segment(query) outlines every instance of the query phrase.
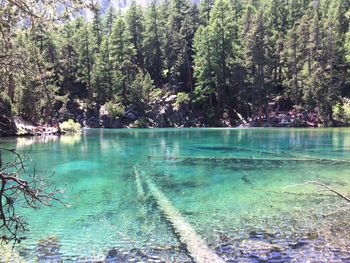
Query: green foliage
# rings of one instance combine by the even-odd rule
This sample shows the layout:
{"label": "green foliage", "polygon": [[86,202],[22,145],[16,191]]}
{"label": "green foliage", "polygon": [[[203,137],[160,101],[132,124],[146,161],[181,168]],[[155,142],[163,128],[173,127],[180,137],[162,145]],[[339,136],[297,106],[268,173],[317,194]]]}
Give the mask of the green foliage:
{"label": "green foliage", "polygon": [[[346,0],[251,0],[247,1],[239,0],[202,0],[199,7],[186,0],[175,0],[153,1],[145,8],[133,0],[125,13],[111,8],[103,14],[96,6],[92,7],[93,18],[75,17],[69,21],[54,23],[55,29],[43,23],[31,23],[24,19],[23,10],[9,1],[0,4],[3,16],[7,18],[0,21],[0,28],[4,28],[0,41],[0,91],[15,113],[29,120],[46,122],[53,118],[70,116],[81,111],[76,101],[83,101],[90,115],[98,116],[100,106],[105,104],[118,116],[122,116],[124,109],[132,107],[144,116],[149,113],[152,104],[160,100],[168,92],[178,94],[174,107],[179,107],[191,100],[191,112],[204,116],[212,123],[225,112],[243,112],[247,115],[268,114],[268,103],[273,97],[285,95],[295,103],[311,110],[317,108],[321,118],[327,123],[332,124],[333,109],[340,116],[338,104],[341,97],[349,96],[350,70],[350,2]],[[29,4],[31,10],[41,10],[35,2],[23,1]]]}
{"label": "green foliage", "polygon": [[69,120],[61,123],[60,126],[60,127],[63,132],[70,133],[76,133],[81,131],[81,126],[78,122],[74,122],[74,120],[70,119]]}
{"label": "green foliage", "polygon": [[2,113],[8,116],[11,115],[13,110],[12,109],[13,107],[11,99],[5,91],[0,91],[0,105],[1,111],[5,111]]}
{"label": "green foliage", "polygon": [[130,86],[129,91],[130,101],[131,101],[133,105],[135,105],[137,110],[144,113],[150,102],[151,96],[151,92],[154,88],[152,79],[148,73],[145,74],[141,72],[140,72],[136,74],[136,75]]}
{"label": "green foliage", "polygon": [[143,38],[144,60],[144,67],[158,86],[162,83],[162,75],[163,63],[162,59],[163,55],[162,44],[162,31],[160,23],[159,14],[159,10],[158,10],[155,2],[153,1],[148,8],[146,13],[145,22],[145,29]]}
{"label": "green foliage", "polygon": [[132,44],[135,51],[135,62],[138,66],[142,67],[143,65],[143,49],[142,45],[143,41],[144,21],[143,13],[140,5],[137,4],[135,0],[132,0],[132,1],[127,11],[126,16],[126,21],[127,27],[130,37],[130,41]]}
{"label": "green foliage", "polygon": [[345,99],[341,102],[343,103],[337,103],[337,104],[333,106],[333,115],[335,120],[345,123],[349,124],[350,122],[350,101],[349,99]]}
{"label": "green foliage", "polygon": [[109,115],[113,118],[120,118],[124,116],[125,112],[125,110],[123,106],[119,103],[112,101],[110,101],[105,104],[105,107]]}
{"label": "green foliage", "polygon": [[180,93],[177,93],[176,101],[174,102],[173,106],[178,109],[182,106],[180,105],[185,105],[189,103],[190,101],[190,97],[188,93],[182,92],[178,92]]}
{"label": "green foliage", "polygon": [[349,30],[346,34],[345,39],[345,49],[346,59],[349,64],[350,62],[350,27]]}
{"label": "green foliage", "polygon": [[138,119],[133,122],[130,126],[132,128],[147,128],[146,120],[143,118],[139,119]]}
{"label": "green foliage", "polygon": [[214,99],[216,102],[218,111],[221,111],[230,101],[227,100],[228,94],[232,94],[229,89],[233,88],[231,83],[234,70],[234,60],[237,55],[236,51],[233,47],[237,44],[235,38],[237,31],[233,17],[233,11],[229,1],[222,0],[215,2],[211,10],[209,21],[207,26],[202,26],[198,28],[194,40],[194,48],[195,52],[194,63],[195,61],[194,74],[197,81],[195,91],[195,101],[200,103],[201,105],[209,103],[210,107],[214,107]]}

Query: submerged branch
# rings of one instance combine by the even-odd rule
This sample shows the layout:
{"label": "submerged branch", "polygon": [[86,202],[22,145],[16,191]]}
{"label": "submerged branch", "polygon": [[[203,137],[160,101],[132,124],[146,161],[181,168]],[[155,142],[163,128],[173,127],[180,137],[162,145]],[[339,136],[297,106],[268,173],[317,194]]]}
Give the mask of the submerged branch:
{"label": "submerged branch", "polygon": [[349,198],[343,194],[334,189],[327,185],[321,182],[317,181],[310,181],[300,184],[288,185],[282,188],[285,188],[283,189],[291,187],[302,186],[311,184],[315,184],[320,186],[324,188],[328,191],[330,191],[334,193],[340,197],[348,202],[350,202],[350,198]]}

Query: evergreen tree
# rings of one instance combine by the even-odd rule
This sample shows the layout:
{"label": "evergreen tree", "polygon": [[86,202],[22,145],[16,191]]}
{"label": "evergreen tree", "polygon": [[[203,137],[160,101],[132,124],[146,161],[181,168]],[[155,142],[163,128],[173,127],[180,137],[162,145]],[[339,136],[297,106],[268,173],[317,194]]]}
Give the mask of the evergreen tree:
{"label": "evergreen tree", "polygon": [[154,81],[157,86],[160,86],[163,82],[162,72],[163,68],[163,63],[162,59],[164,55],[163,56],[162,43],[162,32],[159,19],[160,15],[155,1],[153,1],[150,5],[147,11],[145,21],[145,31],[143,37],[144,61],[144,66],[146,70]]}
{"label": "evergreen tree", "polygon": [[308,12],[310,5],[311,0],[290,0],[286,8],[288,11],[287,24],[287,28],[288,30],[295,26],[298,21],[298,20],[302,18],[304,14]]}
{"label": "evergreen tree", "polygon": [[112,5],[108,8],[108,9],[104,17],[103,18],[103,31],[102,29],[103,35],[106,35],[110,36],[111,35],[113,23],[116,16],[115,13],[115,11]]}
{"label": "evergreen tree", "polygon": [[201,26],[198,30],[195,39],[194,50],[195,48],[195,75],[197,79],[196,92],[197,101],[203,102],[208,101],[210,106],[216,106],[216,112],[221,113],[228,101],[229,88],[233,88],[231,75],[233,67],[233,44],[234,28],[233,13],[229,2],[224,0],[219,0],[214,4],[208,26],[206,27]]}
{"label": "evergreen tree", "polygon": [[103,104],[112,98],[113,90],[113,71],[111,63],[110,54],[110,46],[109,42],[110,40],[108,36],[103,36],[100,51],[96,58],[92,74],[92,83],[95,88],[95,92],[94,97],[98,106]]}
{"label": "evergreen tree", "polygon": [[207,25],[206,27],[200,26],[197,31],[194,40],[194,49],[195,53],[194,60],[194,75],[196,79],[195,96],[196,102],[200,104],[203,108],[201,109],[203,110],[209,106],[209,110],[213,110],[214,105],[215,93],[215,80],[212,67],[212,58],[213,54],[212,47],[210,44],[210,37],[208,33],[209,31]]}
{"label": "evergreen tree", "polygon": [[260,9],[255,15],[250,29],[247,33],[245,44],[245,59],[246,67],[249,73],[249,77],[248,82],[250,82],[250,98],[253,108],[253,112],[257,114],[268,113],[268,98],[269,92],[268,88],[267,81],[268,68],[270,63],[269,52],[269,48],[267,38],[268,36],[265,17],[263,11]]}
{"label": "evergreen tree", "polygon": [[199,10],[200,21],[201,25],[206,26],[208,26],[210,18],[210,13],[212,8],[214,4],[214,0],[202,0],[204,1],[200,1],[200,5]]}
{"label": "evergreen tree", "polygon": [[303,67],[304,59],[303,55],[300,49],[301,45],[301,40],[298,34],[299,27],[295,26],[291,29],[290,29],[287,35],[286,46],[285,45],[284,55],[286,62],[287,70],[286,68],[285,85],[287,88],[287,94],[295,104],[301,104],[302,100],[302,95],[303,89],[302,91],[301,76],[301,71]]}
{"label": "evergreen tree", "polygon": [[[224,112],[232,116],[243,109],[247,115],[268,113],[268,101],[279,95],[284,95],[294,103],[313,111],[317,109],[325,124],[331,124],[333,106],[344,96],[348,95],[350,72],[350,2],[346,0],[241,0],[202,0],[199,7],[188,0],[163,0],[159,3],[154,0],[145,9],[133,0],[127,10],[116,13],[112,6],[107,10],[100,10],[93,2],[90,6],[93,16],[91,20],[80,17],[57,24],[52,29],[44,23],[32,23],[42,20],[38,17],[24,19],[25,10],[9,2],[2,3],[0,26],[2,33],[0,37],[0,92],[17,113],[36,121],[48,121],[58,115],[65,117],[72,113],[78,99],[87,104],[91,114],[97,115],[100,105],[115,102],[122,108],[134,107],[145,115],[148,111],[149,95],[154,84],[167,92],[185,92],[184,96],[189,98],[190,111],[197,115],[203,114],[214,123]],[[43,15],[34,2],[27,2],[34,14]]]}
{"label": "evergreen tree", "polygon": [[80,93],[85,95],[88,100],[89,106],[91,106],[93,95],[92,79],[93,61],[93,45],[92,43],[89,24],[80,17],[76,22],[76,26],[77,30],[74,41],[76,45],[76,49],[78,52],[78,71],[77,75],[78,77],[78,81],[82,83],[81,87],[82,91]]}
{"label": "evergreen tree", "polygon": [[168,23],[166,24],[165,47],[165,63],[167,70],[167,78],[171,86],[181,89],[185,89],[191,86],[191,80],[188,73],[190,71],[187,54],[189,51],[188,47],[189,45],[188,41],[191,41],[190,31],[189,33],[185,28],[185,21],[190,21],[190,6],[188,0],[172,0],[170,4]]}
{"label": "evergreen tree", "polygon": [[346,59],[349,64],[350,62],[350,28],[347,33],[346,32],[344,47],[345,45]]}
{"label": "evergreen tree", "polygon": [[130,89],[130,101],[132,101],[135,108],[139,113],[145,114],[150,102],[150,94],[153,88],[154,88],[152,79],[148,73],[139,72],[135,75],[135,79],[131,82]]}
{"label": "evergreen tree", "polygon": [[143,49],[142,45],[143,41],[143,33],[144,29],[143,20],[143,14],[140,6],[136,4],[136,0],[133,0],[130,6],[127,11],[126,16],[126,20],[128,31],[130,36],[130,40],[136,53],[136,60],[135,62],[139,67],[143,67]]}
{"label": "evergreen tree", "polygon": [[313,43],[313,58],[314,60],[312,68],[311,78],[309,82],[309,88],[305,94],[307,105],[311,106],[318,107],[319,113],[323,118],[325,125],[331,125],[333,122],[333,106],[340,100],[341,88],[344,84],[344,78],[345,74],[343,64],[344,66],[344,52],[341,37],[341,29],[339,21],[334,17],[339,11],[339,6],[329,7],[327,15],[323,22],[320,22],[319,17],[319,12],[317,5],[315,8],[315,13],[313,21],[313,29],[311,39]]}
{"label": "evergreen tree", "polygon": [[282,69],[283,65],[282,56],[284,48],[284,43],[288,26],[288,0],[271,0],[269,4],[269,8],[267,12],[267,16],[269,19],[268,24],[268,28],[271,28],[271,36],[269,36],[269,43],[271,46],[271,57],[273,81],[272,85],[277,88],[282,88]]}
{"label": "evergreen tree", "polygon": [[98,6],[97,6],[93,8],[93,19],[92,24],[93,50],[94,53],[98,53],[101,45],[102,39],[102,25],[100,13],[100,10]]}
{"label": "evergreen tree", "polygon": [[133,80],[135,75],[137,72],[137,68],[132,61],[135,61],[135,51],[132,44],[130,40],[131,39],[128,31],[124,17],[119,15],[115,20],[113,25],[112,30],[110,45],[111,66],[112,66],[114,72],[113,81],[113,87],[116,93],[122,97],[122,102],[125,106],[129,103],[128,94],[128,88]]}
{"label": "evergreen tree", "polygon": [[76,46],[72,39],[74,39],[75,32],[74,23],[70,22],[65,24],[61,30],[60,34],[61,38],[59,42],[59,53],[60,75],[60,85],[59,83],[60,91],[60,95],[67,97],[67,100],[60,111],[60,113],[64,115],[68,113],[68,110],[69,104],[73,103],[75,97],[80,97],[79,83],[77,79],[78,75],[78,53],[75,48]]}

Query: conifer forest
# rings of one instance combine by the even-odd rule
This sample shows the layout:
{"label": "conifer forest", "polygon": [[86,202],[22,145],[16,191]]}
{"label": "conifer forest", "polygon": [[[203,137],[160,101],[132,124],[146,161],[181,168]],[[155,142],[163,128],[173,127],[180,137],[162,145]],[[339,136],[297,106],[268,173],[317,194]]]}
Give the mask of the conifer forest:
{"label": "conifer forest", "polygon": [[[56,119],[61,121],[72,119],[88,126],[101,126],[101,114],[108,113],[112,120],[128,121],[136,126],[200,126],[223,126],[226,119],[232,126],[261,117],[268,118],[273,111],[300,109],[305,112],[314,113],[325,127],[348,122],[350,118],[350,32],[349,28],[350,4],[349,0],[205,0],[195,3],[185,0],[167,0],[153,1],[147,4],[133,0],[126,8],[106,7],[97,2],[79,1],[54,1],[2,0],[0,4],[0,86],[2,111],[36,123],[46,123]],[[173,121],[167,121],[167,115],[173,115]]]}

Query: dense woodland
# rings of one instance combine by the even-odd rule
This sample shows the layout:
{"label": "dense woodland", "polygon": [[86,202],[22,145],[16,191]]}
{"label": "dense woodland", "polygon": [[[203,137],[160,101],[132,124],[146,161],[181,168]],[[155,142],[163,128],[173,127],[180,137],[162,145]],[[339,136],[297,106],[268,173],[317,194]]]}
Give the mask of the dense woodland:
{"label": "dense woodland", "polygon": [[[208,125],[217,125],[219,119],[226,118],[238,121],[270,114],[269,102],[280,100],[287,110],[296,104],[308,111],[317,113],[325,125],[331,125],[345,114],[350,92],[349,80],[350,76],[350,0],[203,0],[197,5],[187,0],[167,0],[153,1],[147,6],[141,6],[134,0],[126,10],[109,9],[102,13],[98,4],[89,5],[94,17],[88,19],[80,9],[84,3],[59,2],[49,9],[40,1],[2,1],[0,3],[0,85],[1,99],[11,113],[35,122],[47,122],[53,119],[65,120],[71,118],[82,121],[78,118],[99,118],[102,106],[114,118],[123,118],[131,109],[134,113],[133,119],[144,120],[150,117],[156,103],[171,95],[177,95],[173,103],[174,110],[183,111],[183,118],[202,118],[202,122]],[[66,7],[70,4],[75,5],[70,9]],[[50,10],[55,14],[48,16]],[[42,19],[41,15],[51,20]]]}

